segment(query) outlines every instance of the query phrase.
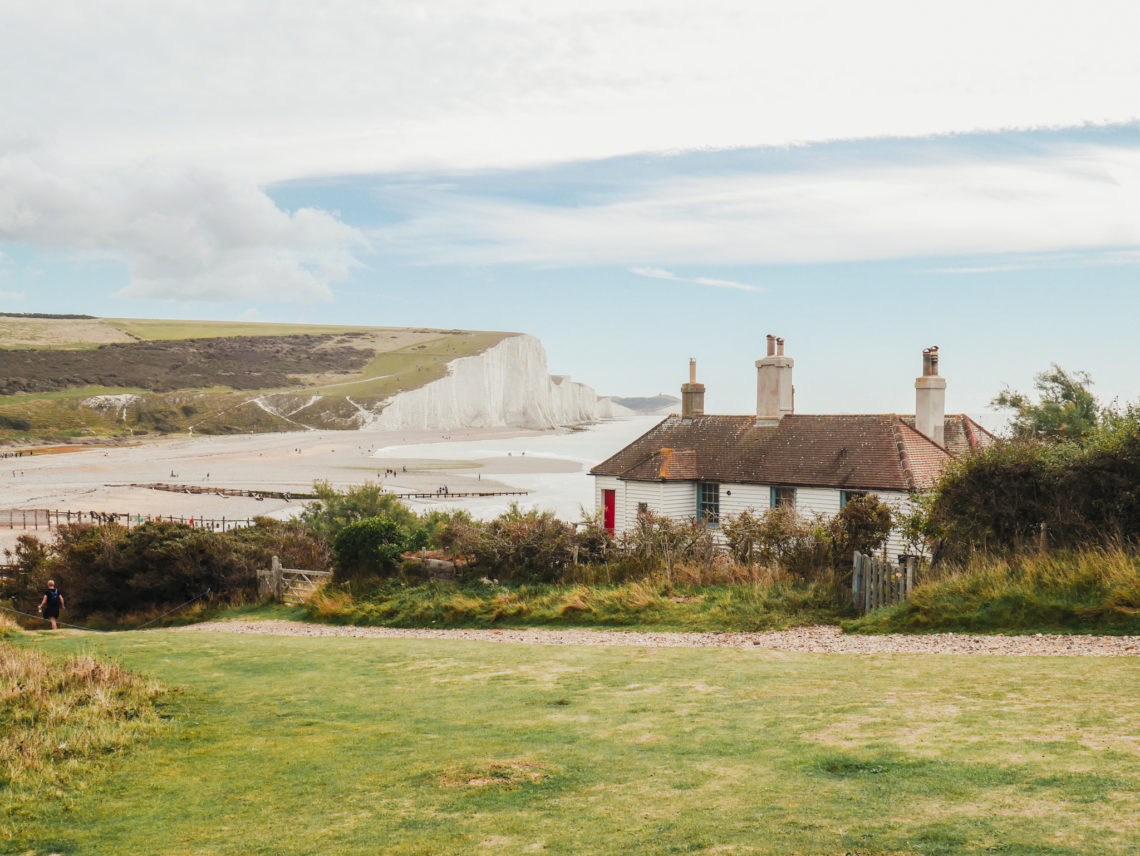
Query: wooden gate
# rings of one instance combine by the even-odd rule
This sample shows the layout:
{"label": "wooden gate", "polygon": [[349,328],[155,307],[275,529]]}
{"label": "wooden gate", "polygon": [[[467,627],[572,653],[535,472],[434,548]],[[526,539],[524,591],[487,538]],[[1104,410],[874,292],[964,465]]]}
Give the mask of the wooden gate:
{"label": "wooden gate", "polygon": [[331,571],[283,568],[277,556],[273,556],[270,569],[258,570],[258,580],[259,596],[272,598],[277,601],[289,604],[299,604],[304,602],[323,584],[331,577]]}
{"label": "wooden gate", "polygon": [[862,612],[869,612],[884,606],[899,604],[908,599],[913,591],[915,567],[917,563],[916,557],[907,557],[905,564],[896,564],[856,552],[853,559],[852,595],[853,605]]}

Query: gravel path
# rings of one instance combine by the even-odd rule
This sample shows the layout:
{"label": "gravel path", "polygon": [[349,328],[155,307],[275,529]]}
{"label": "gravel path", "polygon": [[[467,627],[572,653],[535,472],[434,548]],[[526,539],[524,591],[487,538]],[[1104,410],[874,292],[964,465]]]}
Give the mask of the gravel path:
{"label": "gravel path", "polygon": [[756,647],[779,650],[839,654],[921,653],[926,654],[979,654],[1029,656],[1140,656],[1140,636],[1035,635],[1031,636],[989,636],[947,633],[940,634],[867,636],[845,635],[833,626],[812,626],[779,631],[748,633],[644,632],[580,629],[445,629],[417,628],[407,629],[326,625],[280,620],[226,620],[186,626],[184,630],[318,637],[405,638],[495,642],[529,644],[667,647]]}

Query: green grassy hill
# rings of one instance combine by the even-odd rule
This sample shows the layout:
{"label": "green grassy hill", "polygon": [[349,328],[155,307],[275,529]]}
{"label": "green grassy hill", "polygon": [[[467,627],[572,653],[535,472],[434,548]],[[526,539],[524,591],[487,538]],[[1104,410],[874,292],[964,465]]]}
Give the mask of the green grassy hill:
{"label": "green grassy hill", "polygon": [[0,443],[45,442],[189,432],[213,434],[358,427],[362,408],[372,409],[397,392],[413,389],[444,376],[448,361],[481,353],[511,333],[418,328],[390,328],[232,322],[7,316],[0,315]]}

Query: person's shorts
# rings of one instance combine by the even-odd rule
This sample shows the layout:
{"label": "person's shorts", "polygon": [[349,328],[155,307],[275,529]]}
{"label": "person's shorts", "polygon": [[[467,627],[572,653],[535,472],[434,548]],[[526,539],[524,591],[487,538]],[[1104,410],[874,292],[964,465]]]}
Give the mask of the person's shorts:
{"label": "person's shorts", "polygon": [[42,614],[43,618],[47,619],[54,618],[58,619],[59,615],[59,609],[45,608]]}

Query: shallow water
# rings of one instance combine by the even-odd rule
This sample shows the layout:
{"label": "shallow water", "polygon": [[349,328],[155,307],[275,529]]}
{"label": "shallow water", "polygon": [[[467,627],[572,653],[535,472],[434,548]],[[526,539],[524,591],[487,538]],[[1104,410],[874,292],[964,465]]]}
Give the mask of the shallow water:
{"label": "shallow water", "polygon": [[[488,519],[503,513],[514,502],[527,509],[534,508],[553,511],[559,518],[570,521],[582,520],[582,508],[589,514],[594,510],[594,479],[586,473],[662,420],[662,415],[652,415],[604,422],[579,431],[566,430],[548,434],[511,438],[389,446],[375,450],[372,456],[388,461],[439,462],[445,471],[447,462],[455,463],[457,471],[469,476],[481,471],[501,482],[530,493],[524,497],[453,498],[442,502],[431,500],[409,500],[416,511],[463,508],[477,518]],[[497,462],[507,463],[509,457],[512,469],[520,464],[515,457],[526,457],[528,472],[503,472],[496,466]],[[564,472],[567,461],[578,464],[577,472]],[[483,470],[470,470],[471,462],[479,462]]]}

